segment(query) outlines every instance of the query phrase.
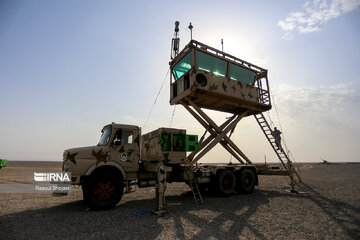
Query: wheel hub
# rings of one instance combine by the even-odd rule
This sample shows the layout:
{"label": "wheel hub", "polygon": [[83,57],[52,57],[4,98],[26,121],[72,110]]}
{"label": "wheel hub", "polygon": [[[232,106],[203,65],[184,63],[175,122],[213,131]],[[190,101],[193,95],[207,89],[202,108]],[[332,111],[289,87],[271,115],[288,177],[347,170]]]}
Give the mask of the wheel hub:
{"label": "wheel hub", "polygon": [[232,180],[228,178],[224,178],[222,182],[223,188],[226,190],[230,190],[232,187]]}
{"label": "wheel hub", "polygon": [[102,200],[107,200],[111,199],[112,196],[115,190],[115,188],[111,182],[112,181],[101,181],[95,186],[94,190],[94,194],[96,199],[101,201]]}

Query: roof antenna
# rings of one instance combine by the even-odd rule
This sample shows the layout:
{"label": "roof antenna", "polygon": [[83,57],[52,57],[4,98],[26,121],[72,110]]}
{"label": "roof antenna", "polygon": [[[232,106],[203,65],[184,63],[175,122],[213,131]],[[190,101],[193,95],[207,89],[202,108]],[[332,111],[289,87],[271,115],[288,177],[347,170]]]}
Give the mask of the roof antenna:
{"label": "roof antenna", "polygon": [[171,54],[171,59],[175,58],[178,54],[179,50],[180,40],[178,36],[179,28],[179,21],[175,21],[175,28],[174,37],[172,39],[172,45],[171,49],[172,47]]}
{"label": "roof antenna", "polygon": [[223,39],[221,39],[222,51],[224,51],[223,43]]}
{"label": "roof antenna", "polygon": [[192,31],[193,27],[191,23],[191,21],[188,27],[190,29],[191,37],[191,41],[192,39]]}

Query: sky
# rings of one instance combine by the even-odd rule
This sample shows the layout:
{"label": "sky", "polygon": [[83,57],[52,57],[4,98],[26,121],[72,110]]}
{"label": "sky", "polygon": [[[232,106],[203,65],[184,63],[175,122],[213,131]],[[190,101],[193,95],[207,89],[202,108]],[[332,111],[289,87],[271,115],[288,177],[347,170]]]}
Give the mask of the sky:
{"label": "sky", "polygon": [[[224,39],[224,51],[230,54],[267,69],[274,107],[264,116],[270,117],[273,124],[281,129],[283,138],[296,162],[318,162],[322,159],[335,162],[345,162],[360,161],[357,150],[360,146],[360,0],[329,0],[289,1],[285,0],[233,1],[96,1],[0,0],[0,158],[11,160],[38,160],[61,161],[63,151],[67,148],[96,145],[100,137],[100,131],[104,125],[113,122],[141,126],[144,133],[163,127],[185,128],[188,134],[202,135],[204,130],[182,106],[169,106],[169,77],[167,73],[175,21],[180,21],[180,44],[182,49],[190,40],[189,22],[193,25],[193,38],[210,46],[221,49],[221,39]],[[276,156],[254,118],[250,116],[240,121],[235,132],[231,138],[253,162],[278,162]],[[218,146],[207,154],[201,162],[235,162],[225,150]],[[230,114],[207,111],[219,125]],[[164,81],[155,106],[154,101]],[[152,108],[152,112],[146,125],[146,120]]]}

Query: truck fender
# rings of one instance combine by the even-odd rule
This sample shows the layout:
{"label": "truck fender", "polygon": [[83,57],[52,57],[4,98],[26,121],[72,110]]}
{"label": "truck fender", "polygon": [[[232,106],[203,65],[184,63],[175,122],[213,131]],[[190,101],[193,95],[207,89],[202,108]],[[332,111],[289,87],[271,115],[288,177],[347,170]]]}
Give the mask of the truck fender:
{"label": "truck fender", "polygon": [[121,172],[124,179],[126,179],[126,175],[124,170],[122,166],[119,164],[115,162],[108,162],[106,163],[103,162],[99,163],[96,167],[96,164],[93,164],[87,171],[85,175],[88,176],[97,168],[103,166],[112,166],[117,168]]}

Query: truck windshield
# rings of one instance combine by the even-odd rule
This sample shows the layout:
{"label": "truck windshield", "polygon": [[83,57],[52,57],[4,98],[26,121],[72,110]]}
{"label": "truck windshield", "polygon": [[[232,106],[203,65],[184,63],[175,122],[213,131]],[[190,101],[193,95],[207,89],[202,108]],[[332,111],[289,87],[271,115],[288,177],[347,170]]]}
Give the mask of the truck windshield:
{"label": "truck windshield", "polygon": [[98,146],[103,146],[107,144],[109,140],[111,135],[112,129],[110,126],[109,128],[105,129],[102,134],[100,140],[98,144]]}

